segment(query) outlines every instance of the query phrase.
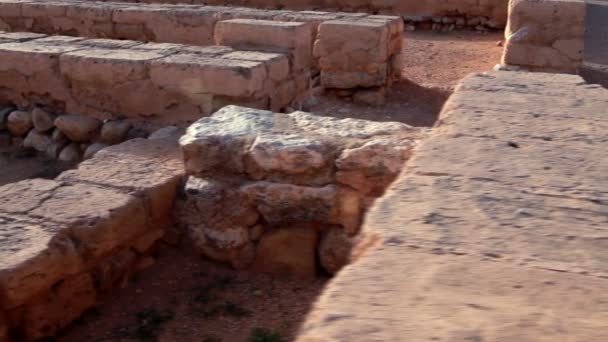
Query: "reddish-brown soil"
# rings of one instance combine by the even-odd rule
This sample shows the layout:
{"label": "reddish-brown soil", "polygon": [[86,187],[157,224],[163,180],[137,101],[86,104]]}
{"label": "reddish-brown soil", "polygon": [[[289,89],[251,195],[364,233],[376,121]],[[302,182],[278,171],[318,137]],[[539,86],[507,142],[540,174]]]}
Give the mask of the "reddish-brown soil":
{"label": "reddish-brown soil", "polygon": [[[309,310],[310,306],[325,284],[326,279],[302,280],[276,279],[267,275],[235,271],[195,256],[188,256],[176,249],[167,247],[159,252],[157,263],[140,273],[126,288],[114,290],[104,303],[87,314],[64,335],[58,338],[58,342],[137,341],[192,342],[230,342],[249,341],[254,330],[261,329],[286,341],[292,340],[300,323]],[[258,342],[277,342],[280,340],[267,338]]]}

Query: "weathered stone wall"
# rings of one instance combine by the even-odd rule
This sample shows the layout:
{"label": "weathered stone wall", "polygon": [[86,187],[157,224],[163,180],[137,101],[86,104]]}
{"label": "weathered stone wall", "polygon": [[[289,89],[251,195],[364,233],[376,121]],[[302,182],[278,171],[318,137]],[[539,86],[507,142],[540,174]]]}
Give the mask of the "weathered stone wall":
{"label": "weathered stone wall", "polygon": [[[62,34],[81,37],[123,39],[208,46],[217,43],[249,50],[275,51],[277,47],[288,49],[297,70],[302,69],[301,60],[309,59],[311,74],[307,69],[293,79],[285,83],[274,93],[281,94],[284,100],[276,99],[283,105],[309,85],[307,78],[313,80],[312,86],[320,85],[326,88],[365,88],[374,87],[381,92],[399,75],[403,21],[398,17],[371,15],[361,13],[298,12],[278,10],[267,10],[233,7],[209,6],[158,5],[71,1],[67,0],[54,2],[25,2],[17,0],[0,0],[0,30],[33,32],[47,34]],[[300,31],[291,43],[271,41],[278,36],[280,28],[292,25],[296,22],[309,27],[310,33]],[[343,35],[338,38],[328,30],[330,20],[334,23],[332,27],[339,27]],[[228,38],[238,30],[241,37],[237,40]],[[313,44],[318,47],[316,55],[312,57]],[[278,110],[282,107],[271,104],[270,109]],[[239,101],[222,103],[247,104]],[[250,20],[246,24],[237,20]],[[327,76],[317,77],[319,72]],[[274,34],[268,34],[269,30],[274,30]],[[344,64],[345,56],[350,60]],[[277,21],[273,26],[269,21]],[[262,99],[252,99],[256,103]]]}
{"label": "weathered stone wall", "polygon": [[[298,74],[291,72],[288,58],[285,54],[241,51],[219,46],[204,47],[98,39],[87,39],[64,36],[48,36],[32,33],[1,33],[0,38],[0,102],[13,103],[20,107],[30,108],[36,105],[45,106],[57,112],[77,113],[107,119],[118,115],[160,122],[173,123],[193,120],[209,114],[227,104],[240,104],[261,108],[273,108],[277,110],[287,105],[300,93],[306,92],[309,87],[309,76],[297,78]],[[294,84],[287,96],[278,90],[285,84]]]}
{"label": "weathered stone wall", "polygon": [[167,138],[155,140],[137,139],[101,150],[93,158],[81,163],[78,169],[65,172],[55,180],[33,179],[10,184],[0,187],[0,341],[30,341],[53,335],[66,326],[95,304],[97,296],[126,281],[131,273],[155,263],[151,256],[157,241],[162,238],[171,243],[170,235],[165,234],[172,221],[172,209],[183,172],[180,154],[175,141]]}
{"label": "weathered stone wall", "polygon": [[316,258],[325,271],[333,274],[348,262],[351,248],[365,211],[398,174],[418,140],[424,136],[424,131],[401,123],[381,123],[362,120],[321,117],[301,112],[281,114],[235,106],[227,106],[210,117],[201,119],[192,125],[181,139],[186,173],[190,176],[185,186],[184,197],[177,205],[179,222],[187,230],[191,240],[206,257],[230,263],[236,268],[306,277],[313,277],[317,273]]}
{"label": "weathered stone wall", "polygon": [[509,6],[509,20],[505,34],[506,40],[502,61],[504,65],[518,66],[535,71],[576,72],[582,63],[585,34],[585,2],[573,0],[546,0],[542,1],[522,0],[512,0]]}
{"label": "weathered stone wall", "polygon": [[295,0],[175,0],[123,0],[129,2],[162,3],[186,4],[227,5],[274,9],[307,10],[362,12],[390,15],[402,15],[406,16],[421,15],[439,17],[447,15],[463,15],[467,17],[484,17],[504,27],[506,21],[508,0],[428,0],[424,1],[418,0]]}

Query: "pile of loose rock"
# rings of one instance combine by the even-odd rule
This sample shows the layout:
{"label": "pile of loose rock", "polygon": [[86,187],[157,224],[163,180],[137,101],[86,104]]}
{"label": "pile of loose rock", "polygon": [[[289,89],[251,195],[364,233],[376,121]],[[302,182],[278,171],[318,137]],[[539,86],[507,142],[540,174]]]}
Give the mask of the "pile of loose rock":
{"label": "pile of loose rock", "polygon": [[396,177],[424,131],[401,123],[384,123],[361,120],[321,117],[302,112],[283,114],[229,105],[210,117],[203,118],[191,125],[180,141],[185,161],[185,172],[190,176],[185,185],[183,198],[178,202],[176,218],[187,231],[194,245],[207,257],[232,264],[236,268],[306,277],[314,276],[317,271],[317,259],[325,271],[333,274],[349,261],[350,251],[365,211]]}
{"label": "pile of loose rock", "polygon": [[104,122],[95,118],[80,115],[66,114],[58,115],[40,107],[35,107],[30,110],[16,108],[11,106],[0,109],[0,147],[30,148],[35,150],[50,158],[68,162],[75,162],[92,157],[98,151],[108,146],[117,144],[141,134],[139,130],[135,129],[128,121],[120,120],[109,120]]}
{"label": "pile of loose rock", "polygon": [[483,32],[491,30],[495,30],[504,28],[504,26],[496,20],[485,16],[467,16],[463,15],[435,16],[413,15],[415,16],[403,16],[406,31],[425,30],[429,30],[447,32],[455,30],[469,29]]}

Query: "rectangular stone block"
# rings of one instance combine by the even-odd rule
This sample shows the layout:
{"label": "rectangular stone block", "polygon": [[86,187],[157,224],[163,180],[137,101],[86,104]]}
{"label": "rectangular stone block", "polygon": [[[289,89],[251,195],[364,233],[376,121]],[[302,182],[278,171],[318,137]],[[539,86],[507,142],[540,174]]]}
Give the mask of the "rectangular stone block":
{"label": "rectangular stone block", "polygon": [[216,58],[196,55],[176,55],[150,61],[150,76],[153,83],[158,86],[177,90],[195,98],[201,94],[213,94],[237,97],[251,97],[261,93],[264,89],[264,81],[267,76],[266,68],[263,62]]}
{"label": "rectangular stone block", "polygon": [[65,277],[81,271],[85,267],[73,243],[66,234],[62,234],[55,227],[41,223],[33,223],[14,217],[2,215],[0,219],[0,296],[3,309],[11,309],[23,304],[30,298],[38,295]]}
{"label": "rectangular stone block", "polygon": [[42,204],[30,212],[31,216],[42,218],[43,220],[52,222],[54,226],[63,231],[78,243],[78,249],[86,264],[92,264],[115,248],[142,234],[146,230],[148,213],[143,199],[116,191],[96,186],[80,184],[76,184],[68,186],[60,187]]}
{"label": "rectangular stone block", "polygon": [[295,22],[286,22],[265,20],[243,19],[234,19],[219,22],[216,26],[214,37],[217,45],[225,45],[243,49],[256,49],[260,48],[275,49],[281,51],[288,51],[293,57],[294,70],[300,70],[310,67],[312,60],[312,47],[313,41],[311,25],[307,23]]}
{"label": "rectangular stone block", "polygon": [[126,190],[138,196],[145,198],[152,220],[157,224],[168,221],[173,203],[177,193],[177,188],[183,173],[183,166],[181,153],[176,142],[161,139],[157,140],[136,139],[117,145],[108,147],[96,153],[94,157],[81,163],[77,169],[64,172],[58,177],[59,181],[73,184],[78,183],[93,183],[107,187]]}

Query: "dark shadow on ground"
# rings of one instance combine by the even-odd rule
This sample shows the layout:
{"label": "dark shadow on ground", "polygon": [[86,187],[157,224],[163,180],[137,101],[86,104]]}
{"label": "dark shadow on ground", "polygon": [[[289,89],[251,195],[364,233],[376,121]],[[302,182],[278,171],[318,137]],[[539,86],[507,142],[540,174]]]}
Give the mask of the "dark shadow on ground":
{"label": "dark shadow on ground", "polygon": [[222,265],[205,260],[191,252],[165,247],[158,252],[156,263],[140,273],[121,289],[115,289],[94,309],[84,316],[58,338],[58,342],[138,341],[223,342],[240,342],[257,341],[250,336],[257,332],[260,341],[279,341],[291,341],[326,282],[326,277],[313,280],[292,280],[234,270]]}
{"label": "dark shadow on ground", "polygon": [[311,107],[311,112],[318,115],[342,118],[353,118],[384,122],[389,121],[402,122],[412,126],[429,127],[433,125],[437,119],[443,105],[451,93],[449,89],[425,87],[405,79],[394,84],[392,88],[387,94],[386,103],[381,106],[373,106],[357,104],[348,98],[342,98],[334,96],[322,96],[318,98],[318,104]]}

